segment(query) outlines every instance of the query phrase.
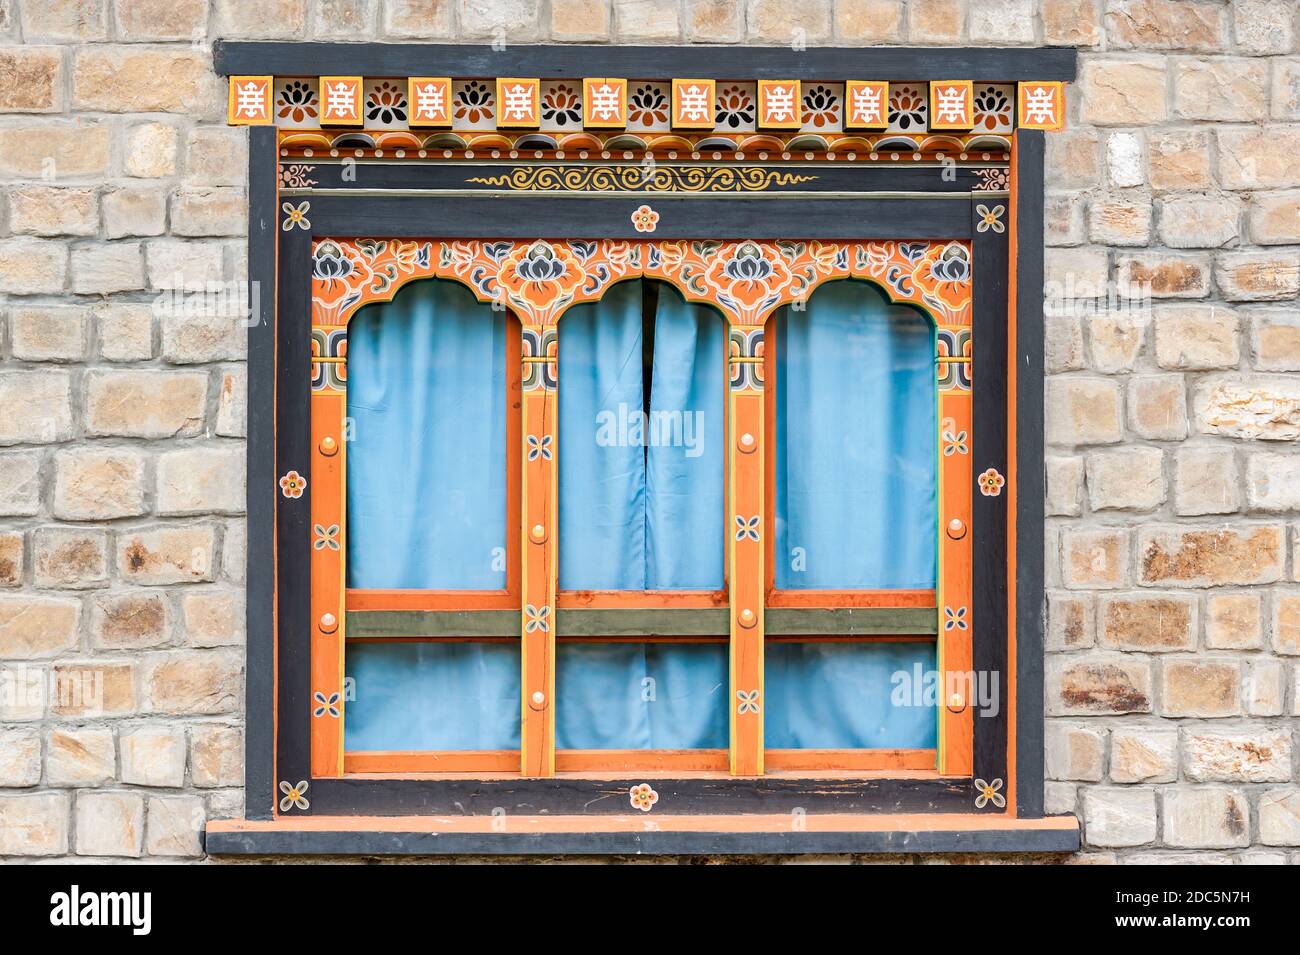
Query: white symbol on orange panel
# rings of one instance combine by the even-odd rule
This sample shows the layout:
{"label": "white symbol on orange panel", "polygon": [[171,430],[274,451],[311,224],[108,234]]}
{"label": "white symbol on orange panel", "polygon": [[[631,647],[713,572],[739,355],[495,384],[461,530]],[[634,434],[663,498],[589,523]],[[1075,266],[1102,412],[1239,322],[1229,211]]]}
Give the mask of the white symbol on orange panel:
{"label": "white symbol on orange panel", "polygon": [[620,115],[620,104],[619,89],[610,84],[606,83],[598,85],[593,85],[590,89],[590,94],[592,99],[591,106],[593,118],[599,121],[613,121],[618,119]]}
{"label": "white symbol on orange panel", "polygon": [[883,92],[883,87],[861,86],[852,89],[852,107],[854,120],[859,123],[877,123],[881,121],[881,111]]}
{"label": "white symbol on orange panel", "polygon": [[353,84],[346,82],[338,82],[334,83],[326,83],[325,116],[349,118],[353,116],[355,108],[355,96]]}
{"label": "white symbol on orange panel", "polygon": [[514,84],[505,86],[504,92],[505,101],[503,111],[503,118],[507,120],[527,121],[531,119],[533,114],[533,100],[531,88],[524,84]]}
{"label": "white symbol on orange panel", "polygon": [[1028,87],[1026,91],[1025,109],[1027,122],[1035,124],[1052,124],[1055,120],[1055,100],[1052,88],[1048,87]]}
{"label": "white symbol on orange panel", "polygon": [[245,116],[249,118],[261,118],[265,116],[265,98],[263,85],[253,81],[249,81],[241,86],[236,84],[236,116]]}
{"label": "white symbol on orange panel", "polygon": [[772,123],[789,121],[795,119],[794,108],[794,92],[791,86],[772,85],[767,88],[767,96],[766,100],[768,108],[767,120]]}
{"label": "white symbol on orange panel", "polygon": [[945,124],[960,124],[966,122],[966,92],[964,87],[956,86],[938,88],[936,96],[936,121]]}
{"label": "white symbol on orange panel", "polygon": [[691,84],[681,88],[680,95],[681,118],[686,121],[702,121],[709,119],[709,110],[708,89],[698,84]]}
{"label": "white symbol on orange panel", "polygon": [[445,90],[441,84],[432,83],[416,84],[417,110],[417,115],[423,118],[441,118],[445,116]]}

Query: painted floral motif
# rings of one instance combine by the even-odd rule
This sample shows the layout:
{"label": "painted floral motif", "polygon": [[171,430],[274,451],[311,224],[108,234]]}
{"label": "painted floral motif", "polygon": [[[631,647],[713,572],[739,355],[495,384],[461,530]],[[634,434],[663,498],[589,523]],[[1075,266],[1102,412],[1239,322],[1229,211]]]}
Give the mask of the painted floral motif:
{"label": "painted floral motif", "polygon": [[1000,777],[990,782],[980,779],[974,779],[974,786],[978,794],[975,800],[975,808],[982,809],[990,802],[997,808],[1004,808],[1006,804],[1005,797],[999,792],[1003,787],[1003,781]]}
{"label": "painted floral motif", "polygon": [[557,126],[581,126],[583,119],[581,98],[575,89],[563,84],[558,84],[545,90],[541,96],[541,114],[544,122]]}
{"label": "painted floral motif", "polygon": [[888,120],[890,127],[903,131],[924,131],[926,127],[928,107],[923,89],[906,85],[891,84]]}
{"label": "painted floral motif", "polygon": [[716,99],[716,126],[720,129],[736,129],[753,124],[755,120],[756,108],[752,94],[745,88],[738,86],[729,86],[721,89]]}
{"label": "painted floral motif", "polygon": [[954,629],[967,630],[968,628],[967,616],[968,608],[964,606],[956,608],[945,606],[944,610],[945,614],[944,631],[950,631]]}
{"label": "painted floral motif", "polygon": [[367,99],[366,116],[369,121],[385,125],[405,122],[407,117],[406,91],[384,80],[371,90]]}
{"label": "painted floral motif", "polygon": [[492,106],[493,94],[487,86],[476,81],[470,81],[455,94],[454,117],[473,125],[481,120],[491,119],[494,115]]}
{"label": "painted floral motif", "polygon": [[278,98],[277,114],[279,118],[285,119],[291,124],[300,124],[317,118],[317,94],[313,87],[299,80],[295,80],[288,83],[280,92]]}
{"label": "painted floral motif", "polygon": [[669,122],[669,101],[662,88],[650,85],[644,85],[635,89],[628,97],[628,107],[629,125],[642,127],[663,126]]}
{"label": "painted floral motif", "polygon": [[1008,170],[1004,168],[987,168],[985,169],[975,169],[974,173],[981,180],[974,186],[973,191],[1006,191],[1009,187],[1009,181]]}
{"label": "painted floral motif", "polygon": [[338,706],[340,699],[340,694],[336,692],[331,693],[328,697],[321,691],[314,691],[313,698],[315,704],[312,714],[314,718],[320,718],[327,715],[335,718],[340,717],[341,712]]}
{"label": "painted floral motif", "polygon": [[737,711],[738,715],[753,714],[758,714],[760,710],[759,697],[760,691],[756,689],[748,691],[737,690],[736,695],[738,700]]}
{"label": "painted floral motif", "polygon": [[829,129],[838,124],[840,102],[838,94],[830,88],[821,85],[817,85],[808,89],[802,97],[803,113],[802,121],[805,128],[811,127],[816,130]]}
{"label": "painted floral motif", "polygon": [[637,232],[650,233],[655,232],[660,216],[648,205],[640,205],[631,215],[631,220]]}
{"label": "painted floral motif", "polygon": [[537,435],[529,434],[527,438],[527,460],[532,461],[539,459],[551,461],[553,457],[552,449],[553,435],[548,434],[543,436],[539,439]]}
{"label": "painted floral motif", "polygon": [[525,632],[531,633],[536,631],[549,632],[550,627],[549,620],[552,608],[548,606],[537,607],[528,603],[525,608],[525,615],[526,619]]}
{"label": "painted floral motif", "polygon": [[346,279],[354,273],[355,269],[351,261],[336,242],[327,240],[316,245],[313,256],[313,280],[326,283],[327,287],[333,288],[335,282]]}
{"label": "painted floral motif", "polygon": [[1013,100],[1001,87],[990,85],[978,87],[973,100],[975,120],[974,132],[990,132],[1011,130],[1013,123]]}
{"label": "painted floral motif", "polygon": [[513,300],[521,300],[538,309],[560,299],[570,300],[583,283],[585,270],[565,244],[553,244],[540,240],[529,246],[518,246],[505,259],[498,280]]}
{"label": "painted floral motif", "polygon": [[1000,496],[1006,480],[995,468],[989,468],[978,476],[978,484],[981,492],[984,496],[995,497]]}
{"label": "painted floral motif", "polygon": [[315,170],[315,165],[301,164],[288,164],[280,167],[279,174],[280,187],[285,188],[305,188],[317,185],[317,180],[308,175]]}
{"label": "painted floral motif", "polygon": [[965,430],[957,431],[954,419],[949,417],[943,419],[942,437],[944,442],[944,448],[943,453],[946,458],[955,455],[963,455],[968,453],[968,435]]}
{"label": "painted floral motif", "polygon": [[317,551],[327,549],[339,552],[340,548],[338,537],[341,527],[337,524],[333,524],[327,527],[318,523],[313,526],[314,537],[313,542],[313,549]]}
{"label": "painted floral motif", "polygon": [[647,783],[643,783],[631,787],[629,793],[632,807],[644,812],[649,812],[658,800],[658,793]]}
{"label": "painted floral motif", "polygon": [[284,496],[292,499],[301,498],[307,485],[306,479],[295,470],[291,470],[279,479],[279,485]]}
{"label": "painted floral motif", "polygon": [[760,540],[759,527],[761,517],[757,516],[746,518],[740,515],[735,515],[736,530],[735,535],[735,541],[741,541],[748,539],[756,542]]}
{"label": "painted floral motif", "polygon": [[304,779],[296,784],[292,784],[287,781],[280,781],[279,786],[280,791],[284,794],[279,803],[280,812],[287,812],[292,808],[307,810],[311,807],[305,795],[310,783]]}
{"label": "painted floral motif", "polygon": [[982,233],[991,229],[996,233],[1005,233],[1005,227],[1000,219],[1006,208],[1002,205],[998,205],[991,208],[981,204],[976,206],[976,212],[981,218],[977,224],[977,231]]}
{"label": "painted floral motif", "polygon": [[282,230],[290,232],[295,226],[306,230],[310,229],[310,222],[306,217],[311,205],[306,200],[296,206],[288,202],[282,203],[282,211],[285,217],[282,222]]}

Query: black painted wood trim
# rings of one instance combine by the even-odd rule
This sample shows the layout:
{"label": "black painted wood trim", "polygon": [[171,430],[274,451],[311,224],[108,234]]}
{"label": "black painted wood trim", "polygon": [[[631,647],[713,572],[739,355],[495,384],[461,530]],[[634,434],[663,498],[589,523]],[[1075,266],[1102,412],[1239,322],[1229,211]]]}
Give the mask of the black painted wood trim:
{"label": "black painted wood trim", "polygon": [[371,77],[438,74],[459,77],[525,76],[560,79],[599,76],[658,79],[677,77],[728,79],[791,79],[832,81],[856,78],[901,81],[968,79],[979,81],[1072,81],[1077,75],[1077,54],[1074,48],[910,48],[894,47],[792,49],[788,46],[731,46],[511,45],[499,50],[483,45],[403,43],[337,43],[266,41],[231,41],[219,39],[213,45],[214,70],[220,75],[329,75],[343,72]]}
{"label": "black painted wood trim", "polygon": [[1073,853],[1081,847],[1078,829],[1044,830],[1004,829],[965,831],[824,832],[792,831],[776,832],[677,832],[655,831],[620,833],[466,833],[321,831],[206,832],[206,852],[215,855],[443,855],[707,855],[883,853]]}
{"label": "black painted wood trim", "polygon": [[1017,132],[1017,161],[1013,172],[1017,181],[1016,278],[1015,296],[1017,332],[1017,594],[1016,666],[1017,684],[1017,799],[1019,815],[1026,818],[1038,818],[1044,814],[1044,717],[1043,706],[1045,613],[1044,600],[1044,338],[1043,307],[1044,256],[1043,216],[1045,134],[1040,131]]}
{"label": "black painted wood trim", "polygon": [[273,128],[260,127],[250,130],[249,147],[248,252],[251,314],[248,331],[246,509],[247,525],[245,579],[246,603],[245,741],[245,814],[250,819],[271,819],[276,786],[273,771],[275,756],[274,726],[275,590],[275,552],[274,521],[277,484],[275,473],[275,394],[276,372],[275,340],[276,252],[276,134]]}

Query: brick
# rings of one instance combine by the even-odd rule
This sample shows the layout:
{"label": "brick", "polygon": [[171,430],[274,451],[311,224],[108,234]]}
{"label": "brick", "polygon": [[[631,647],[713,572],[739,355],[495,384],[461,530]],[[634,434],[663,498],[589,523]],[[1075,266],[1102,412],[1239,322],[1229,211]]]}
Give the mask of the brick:
{"label": "brick", "polygon": [[14,358],[29,361],[82,361],[85,356],[87,339],[85,309],[54,306],[18,306],[11,311],[11,347]]}
{"label": "brick", "polygon": [[1096,46],[1101,40],[1100,15],[1101,0],[1045,0],[1042,6],[1043,39],[1046,44],[1081,47]]}
{"label": "brick", "polygon": [[1139,304],[1116,300],[1115,307],[1108,306],[1089,320],[1089,341],[1093,370],[1109,373],[1131,370],[1134,366],[1142,348],[1145,326],[1148,322]]}
{"label": "brick", "polygon": [[109,191],[104,195],[102,204],[105,234],[110,239],[127,237],[162,235],[166,230],[166,218],[167,202],[165,189],[145,186],[126,186]]}
{"label": "brick", "polygon": [[852,43],[883,42],[900,40],[903,15],[903,3],[899,0],[836,0],[834,28],[836,38]]}
{"label": "brick", "polygon": [[1048,680],[1047,708],[1050,715],[1078,716],[1135,713],[1148,713],[1152,711],[1152,680],[1151,665],[1144,658],[1113,654],[1097,654],[1063,660],[1049,658],[1047,668]]}
{"label": "brick", "polygon": [[222,571],[226,579],[238,583],[243,583],[245,579],[246,545],[246,524],[241,520],[227,521],[222,544]]}
{"label": "brick", "polygon": [[1048,195],[1045,199],[1044,220],[1044,242],[1050,246],[1074,246],[1084,243],[1084,214],[1085,204],[1083,195],[1078,193]]}
{"label": "brick", "polygon": [[140,178],[160,178],[174,175],[177,167],[178,143],[178,131],[173,125],[161,122],[147,122],[133,126],[127,131],[124,164],[127,175]]}
{"label": "brick", "polygon": [[1255,54],[1273,54],[1290,52],[1294,47],[1293,23],[1295,9],[1290,0],[1235,0],[1231,5],[1235,40],[1239,51]]}
{"label": "brick", "polygon": [[1172,248],[1217,248],[1233,243],[1239,236],[1242,205],[1239,199],[1231,195],[1195,195],[1170,197],[1161,202],[1159,234],[1162,242]]}
{"label": "brick", "polygon": [[1256,649],[1262,645],[1261,605],[1260,595],[1254,591],[1248,593],[1214,594],[1207,599],[1206,647],[1213,649]]}
{"label": "brick", "polygon": [[1240,360],[1238,341],[1239,320],[1234,310],[1211,305],[1162,305],[1154,309],[1154,334],[1156,361],[1160,367],[1173,370],[1200,370],[1236,367]]}
{"label": "brick", "polygon": [[1000,45],[1035,42],[1034,25],[1036,13],[1034,0],[969,0],[969,15],[968,26],[970,39],[978,43],[996,43]]}
{"label": "brick", "polygon": [[216,446],[187,448],[163,453],[157,461],[156,510],[159,515],[187,515],[203,513],[242,513],[244,506],[244,489],[241,481],[231,481],[231,475],[242,474],[245,469],[243,449],[235,447]]}
{"label": "brick", "polygon": [[16,237],[0,239],[0,292],[16,295],[57,294],[63,292],[68,270],[68,253],[66,244],[49,239]]}
{"label": "brick", "polygon": [[1151,510],[1159,506],[1165,499],[1165,485],[1163,469],[1163,454],[1159,449],[1146,447],[1131,447],[1089,453],[1086,458],[1087,483],[1090,507],[1094,511],[1112,509]]}
{"label": "brick", "polygon": [[222,370],[219,383],[216,433],[221,436],[242,437],[247,433],[247,378],[246,369],[242,366]]}
{"label": "brick", "polygon": [[1275,119],[1300,119],[1300,57],[1292,58],[1279,58],[1272,60],[1273,71],[1272,78],[1273,96],[1271,114]]}
{"label": "brick", "polygon": [[1250,841],[1250,810],[1245,796],[1239,792],[1214,788],[1167,789],[1164,794],[1164,842],[1169,846],[1191,848],[1227,848],[1248,846]]}
{"label": "brick", "polygon": [[55,476],[53,498],[53,512],[56,517],[71,520],[101,520],[140,515],[148,512],[144,496],[145,463],[143,455],[131,449],[100,450],[84,448],[63,451],[54,456]]}
{"label": "brick", "polygon": [[246,356],[247,334],[242,316],[205,314],[197,309],[165,310],[161,316],[161,351],[163,359],[174,364],[202,363],[231,360],[243,360]]}
{"label": "brick", "polygon": [[1101,249],[1045,249],[1045,295],[1048,307],[1058,314],[1068,311],[1077,315],[1087,314],[1096,307],[1088,300],[1105,298],[1109,289],[1109,265],[1106,251]]}
{"label": "brick", "polygon": [[40,480],[41,458],[39,452],[21,451],[0,452],[0,516],[34,516],[40,511]]}
{"label": "brick", "polygon": [[1166,660],[1161,670],[1162,712],[1163,716],[1215,718],[1239,715],[1241,711],[1240,698],[1240,667],[1234,662],[1201,658],[1197,659]]}
{"label": "brick", "polygon": [[1234,455],[1230,450],[1211,447],[1190,446],[1178,449],[1174,459],[1174,496],[1175,512],[1182,516],[1234,513],[1239,509],[1239,482]]}
{"label": "brick", "polygon": [[1170,586],[1197,587],[1229,584],[1248,585],[1274,582],[1281,578],[1283,558],[1283,529],[1273,525],[1238,525],[1202,528],[1147,525],[1136,530],[1142,583]]}
{"label": "brick", "polygon": [[71,286],[74,292],[80,294],[105,294],[144,289],[144,268],[140,243],[118,241],[73,248],[70,258]]}
{"label": "brick", "polygon": [[1128,427],[1139,437],[1155,440],[1180,440],[1187,435],[1187,409],[1182,375],[1134,375],[1128,382]]}
{"label": "brick", "polygon": [[34,659],[55,656],[74,647],[77,642],[81,602],[72,598],[0,594],[0,659]]}
{"label": "brick", "polygon": [[1300,253],[1270,252],[1236,252],[1219,254],[1216,262],[1215,279],[1225,297],[1231,301],[1252,301],[1293,299],[1300,294]]}
{"label": "brick", "polygon": [[1081,512],[1081,495],[1084,477],[1083,460],[1080,456],[1049,456],[1046,460],[1047,499],[1046,504],[1048,514],[1056,516],[1078,516]]}
{"label": "brick", "polygon": [[242,0],[211,0],[214,11],[214,35],[248,37],[301,37],[306,31],[306,0],[263,0],[251,7]]}
{"label": "brick", "polygon": [[131,40],[187,40],[207,35],[208,0],[115,0],[117,38]]}
{"label": "brick", "polygon": [[113,782],[116,772],[116,755],[113,734],[107,729],[92,727],[53,728],[46,733],[45,783],[49,786],[94,787]]}
{"label": "brick", "polygon": [[1047,726],[1046,741],[1046,774],[1049,779],[1099,782],[1104,774],[1106,734],[1090,728],[1050,722]]}
{"label": "brick", "polygon": [[1111,734],[1111,748],[1109,769],[1111,782],[1120,783],[1147,783],[1174,782],[1177,777],[1177,733],[1171,730],[1138,728],[1117,728]]}
{"label": "brick", "polygon": [[1195,129],[1153,131],[1148,138],[1148,157],[1151,187],[1157,191],[1207,189],[1211,181],[1211,165],[1209,137],[1206,131]]}
{"label": "brick", "polygon": [[1274,592],[1273,601],[1272,625],[1271,629],[1272,637],[1271,645],[1275,652],[1284,655],[1300,655],[1300,592],[1287,590]]}
{"label": "brick", "polygon": [[[222,249],[220,244],[212,242],[196,242],[165,238],[148,242],[148,281],[151,288],[205,291],[210,283],[223,281],[224,271]],[[176,312],[176,304],[168,299],[154,306],[156,311],[165,315],[169,309]]]}
{"label": "brick", "polygon": [[1150,241],[1153,208],[1150,196],[1142,193],[1126,193],[1122,194],[1105,194],[1094,196],[1089,206],[1089,237],[1092,242],[1113,246],[1144,246]]}
{"label": "brick", "polygon": [[1209,293],[1210,267],[1209,259],[1203,256],[1175,255],[1159,252],[1145,252],[1123,257],[1116,261],[1117,280],[1121,287],[1149,287],[1149,294],[1155,298],[1203,298]]}
{"label": "brick", "polygon": [[1265,120],[1268,112],[1268,64],[1262,61],[1235,57],[1216,57],[1207,59],[1180,59],[1175,61],[1171,86],[1174,93],[1174,116],[1182,119],[1224,122],[1248,122]]}
{"label": "brick", "polygon": [[91,642],[96,648],[109,650],[134,649],[156,646],[166,642],[170,634],[167,602],[161,595],[146,591],[97,595],[92,608]]}
{"label": "brick", "polygon": [[153,357],[153,313],[148,305],[104,303],[91,308],[98,331],[100,357],[107,361],[119,362],[146,361]]}
{"label": "brick", "polygon": [[1124,188],[1142,186],[1146,181],[1146,170],[1143,155],[1143,137],[1139,133],[1123,131],[1110,133],[1106,141],[1107,172],[1111,187]]}
{"label": "brick", "polygon": [[1226,12],[1218,6],[1177,0],[1119,0],[1107,4],[1105,19],[1106,32],[1114,49],[1127,47],[1160,50],[1216,51],[1224,46],[1227,33]]}
{"label": "brick", "polygon": [[1194,405],[1198,427],[1203,433],[1235,438],[1286,441],[1300,437],[1300,384],[1290,378],[1277,376],[1248,379],[1226,378],[1202,380],[1198,384],[1194,398]]}
{"label": "brick", "polygon": [[53,856],[64,855],[68,852],[69,833],[70,799],[66,794],[49,792],[18,795],[0,795],[0,855],[35,856]]}
{"label": "brick", "polygon": [[1085,59],[1081,65],[1079,87],[1082,94],[1081,118],[1084,123],[1097,126],[1140,126],[1159,123],[1167,118],[1165,89],[1167,80],[1165,66],[1152,63],[1111,59]]}
{"label": "brick", "polygon": [[1057,314],[1049,309],[1044,313],[1045,331],[1045,355],[1046,365],[1049,375],[1083,368],[1085,359],[1081,325],[1078,317],[1068,310],[1063,314]]}
{"label": "brick", "polygon": [[1252,242],[1261,245],[1289,245],[1300,244],[1300,192],[1266,192],[1252,194],[1248,214],[1249,230]]}
{"label": "brick", "polygon": [[1263,658],[1251,658],[1246,661],[1246,670],[1242,685],[1244,707],[1248,715],[1261,717],[1282,715],[1285,707],[1287,672],[1280,661]]}
{"label": "brick", "polygon": [[1219,152],[1219,181],[1224,188],[1258,190],[1263,189],[1300,187],[1300,165],[1293,160],[1300,151],[1300,126],[1267,126],[1221,127],[1216,130]]}
{"label": "brick", "polygon": [[1247,733],[1215,732],[1188,732],[1183,741],[1183,766],[1187,779],[1196,782],[1284,782],[1290,780],[1292,747],[1289,733],[1256,728]]}
{"label": "brick", "polygon": [[10,722],[41,720],[45,715],[48,696],[48,672],[44,667],[25,664],[0,668],[0,720]]}
{"label": "brick", "polygon": [[206,818],[203,799],[197,796],[166,797],[150,796],[148,800],[148,824],[146,848],[150,856],[195,857],[203,854],[200,837]]}
{"label": "brick", "polygon": [[541,5],[539,0],[467,0],[459,7],[461,34],[468,38],[532,39],[538,35],[541,15]]}
{"label": "brick", "polygon": [[13,190],[9,193],[10,227],[13,233],[43,236],[87,236],[96,234],[99,223],[99,207],[97,195],[93,189],[73,187],[27,185]]}
{"label": "brick", "polygon": [[224,111],[225,97],[220,94],[216,76],[211,72],[209,54],[181,48],[146,48],[127,46],[99,45],[80,48],[75,54],[72,82],[74,109],[123,113],[167,112],[202,115],[205,106],[210,114],[217,103]]}
{"label": "brick", "polygon": [[1248,455],[1246,487],[1248,504],[1251,510],[1264,511],[1287,511],[1300,509],[1300,456],[1293,453],[1283,453],[1256,451]]}
{"label": "brick", "polygon": [[[388,0],[383,6],[382,30],[385,36],[423,38],[433,36],[450,36],[454,34],[452,15],[454,4],[449,0]],[[553,15],[553,37],[557,39],[608,39],[606,4],[590,3],[590,14],[594,16],[606,15],[606,32],[602,35],[590,35],[566,37],[554,31],[555,20]],[[564,5],[564,0],[552,4],[552,8]]]}
{"label": "brick", "polygon": [[1082,445],[1115,443],[1121,439],[1120,422],[1120,396],[1118,384],[1112,380],[1097,378],[1058,378],[1047,381],[1047,440],[1050,445]]}
{"label": "brick", "polygon": [[140,794],[125,792],[101,792],[79,794],[76,809],[76,851],[78,855],[140,857],[144,830],[144,798]]}
{"label": "brick", "polygon": [[[686,38],[694,42],[730,43],[739,41],[744,35],[744,0],[687,0],[685,7]],[[552,0],[552,34],[556,39],[569,38],[569,33],[580,33],[581,15],[579,11],[586,3],[603,8],[605,4],[587,0],[563,0],[558,4]],[[603,24],[607,36],[608,23],[602,24],[602,14],[594,13],[586,21],[590,30],[599,30]],[[562,24],[556,11],[558,7],[572,8],[572,12],[566,14]]]}
{"label": "brick", "polygon": [[243,745],[242,734],[237,727],[214,724],[200,724],[191,729],[190,763],[193,786],[204,788],[231,786],[242,786],[244,781],[243,764]]}
{"label": "brick", "polygon": [[79,661],[55,665],[52,669],[53,696],[50,701],[51,712],[60,716],[80,718],[129,715],[137,710],[136,701],[134,667],[130,664],[99,661]]}
{"label": "brick", "polygon": [[20,6],[24,37],[29,42],[34,39],[49,41],[101,40],[107,38],[106,0],[44,0],[38,3],[27,3]]}
{"label": "brick", "polygon": [[0,86],[0,112],[13,113],[42,113],[59,112],[64,109],[62,76],[63,70],[63,55],[59,47],[7,46],[0,48],[0,75],[6,80]]}
{"label": "brick", "polygon": [[247,215],[244,195],[241,189],[219,187],[201,189],[186,189],[178,191],[172,196],[170,208],[171,231],[173,235],[194,237],[209,236],[241,235],[246,229]]}
{"label": "brick", "polygon": [[151,655],[145,664],[142,682],[144,689],[144,707],[145,711],[175,715],[207,715],[237,711],[242,704],[242,653],[219,651],[174,651]]}
{"label": "brick", "polygon": [[24,537],[22,532],[0,532],[0,586],[7,587],[19,587],[23,582],[24,572],[23,568],[24,560]]}
{"label": "brick", "polygon": [[1044,783],[1045,797],[1044,805],[1046,813],[1050,815],[1077,813],[1077,785],[1069,783],[1048,782]]}
{"label": "brick", "polygon": [[1259,841],[1266,845],[1300,846],[1300,786],[1270,790],[1260,794],[1258,806],[1259,820]]}
{"label": "brick", "polygon": [[908,35],[912,42],[929,43],[942,43],[960,40],[963,35],[966,11],[966,0],[911,0],[908,4]]}
{"label": "brick", "polygon": [[1124,529],[1109,528],[1094,530],[1083,530],[1071,528],[1062,533],[1061,540],[1064,562],[1062,570],[1065,586],[1069,588],[1096,589],[1116,589],[1124,586],[1129,578],[1129,537]]}
{"label": "brick", "polygon": [[1049,591],[1048,602],[1046,641],[1048,649],[1055,650],[1081,649],[1093,646],[1095,639],[1095,617],[1092,600],[1088,595]]}
{"label": "brick", "polygon": [[243,186],[246,178],[247,156],[247,140],[240,129],[221,126],[203,126],[191,130],[186,139],[186,163],[185,182],[192,187]]}
{"label": "brick", "polygon": [[1195,649],[1197,629],[1197,608],[1194,598],[1175,595],[1151,596],[1106,596],[1100,600],[1101,629],[1101,646],[1114,649],[1153,652],[1164,652]]}
{"label": "brick", "polygon": [[152,726],[122,732],[120,741],[121,779],[123,783],[155,787],[178,788],[184,784],[186,756],[185,734],[181,729]]}
{"label": "brick", "polygon": [[243,644],[244,634],[244,599],[242,591],[233,589],[216,589],[187,592],[182,598],[182,607],[187,643],[192,646],[211,647]]}
{"label": "brick", "polygon": [[1157,834],[1157,821],[1155,792],[1144,789],[1086,788],[1083,794],[1083,813],[1086,843],[1091,846],[1106,847],[1124,847],[1141,845],[1154,842]]}
{"label": "brick", "polygon": [[39,733],[35,729],[23,728],[0,728],[0,787],[7,788],[29,787],[39,784],[41,780],[41,741]]}
{"label": "brick", "polygon": [[127,582],[146,585],[210,581],[214,579],[214,533],[211,525],[167,526],[141,529],[119,534],[117,538],[117,566],[119,576]]}
{"label": "brick", "polygon": [[0,416],[0,445],[20,443],[49,443],[68,440],[72,435],[70,378],[66,371],[14,371],[0,373],[0,408],[4,408],[4,414]]}
{"label": "brick", "polygon": [[85,380],[86,406],[86,434],[93,436],[121,436],[157,438],[195,435],[203,428],[208,378],[200,372],[112,371],[88,373]]}
{"label": "brick", "polygon": [[36,585],[43,588],[94,587],[107,579],[107,534],[101,530],[89,528],[61,527],[43,527],[33,532],[34,571]]}
{"label": "brick", "polygon": [[831,0],[810,0],[794,5],[778,0],[748,0],[748,16],[749,38],[757,40],[787,44],[799,41],[812,43],[829,40],[831,32]]}
{"label": "brick", "polygon": [[[1090,129],[1066,129],[1047,138],[1045,175],[1050,186],[1056,188],[1094,188],[1101,175],[1100,150],[1096,132]],[[961,10],[957,5],[944,3],[945,7],[956,10]],[[917,9],[914,2],[910,8]]]}
{"label": "brick", "polygon": [[48,121],[0,128],[0,175],[23,178],[63,179],[103,175],[108,171],[110,126],[104,123],[79,121],[74,122]]}

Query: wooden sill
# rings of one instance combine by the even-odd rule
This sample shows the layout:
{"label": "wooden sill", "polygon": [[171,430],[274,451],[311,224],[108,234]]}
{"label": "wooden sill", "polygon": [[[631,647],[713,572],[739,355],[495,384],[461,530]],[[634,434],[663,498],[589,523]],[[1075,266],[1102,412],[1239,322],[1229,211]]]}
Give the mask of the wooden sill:
{"label": "wooden sill", "polygon": [[206,825],[206,852],[215,855],[353,854],[372,855],[527,855],[542,854],[611,855],[1002,852],[1073,852],[1080,846],[1078,819],[1070,815],[1021,820],[997,814],[808,814],[795,825],[790,814],[658,815],[651,813],[568,816],[284,816],[271,820],[213,820]]}

